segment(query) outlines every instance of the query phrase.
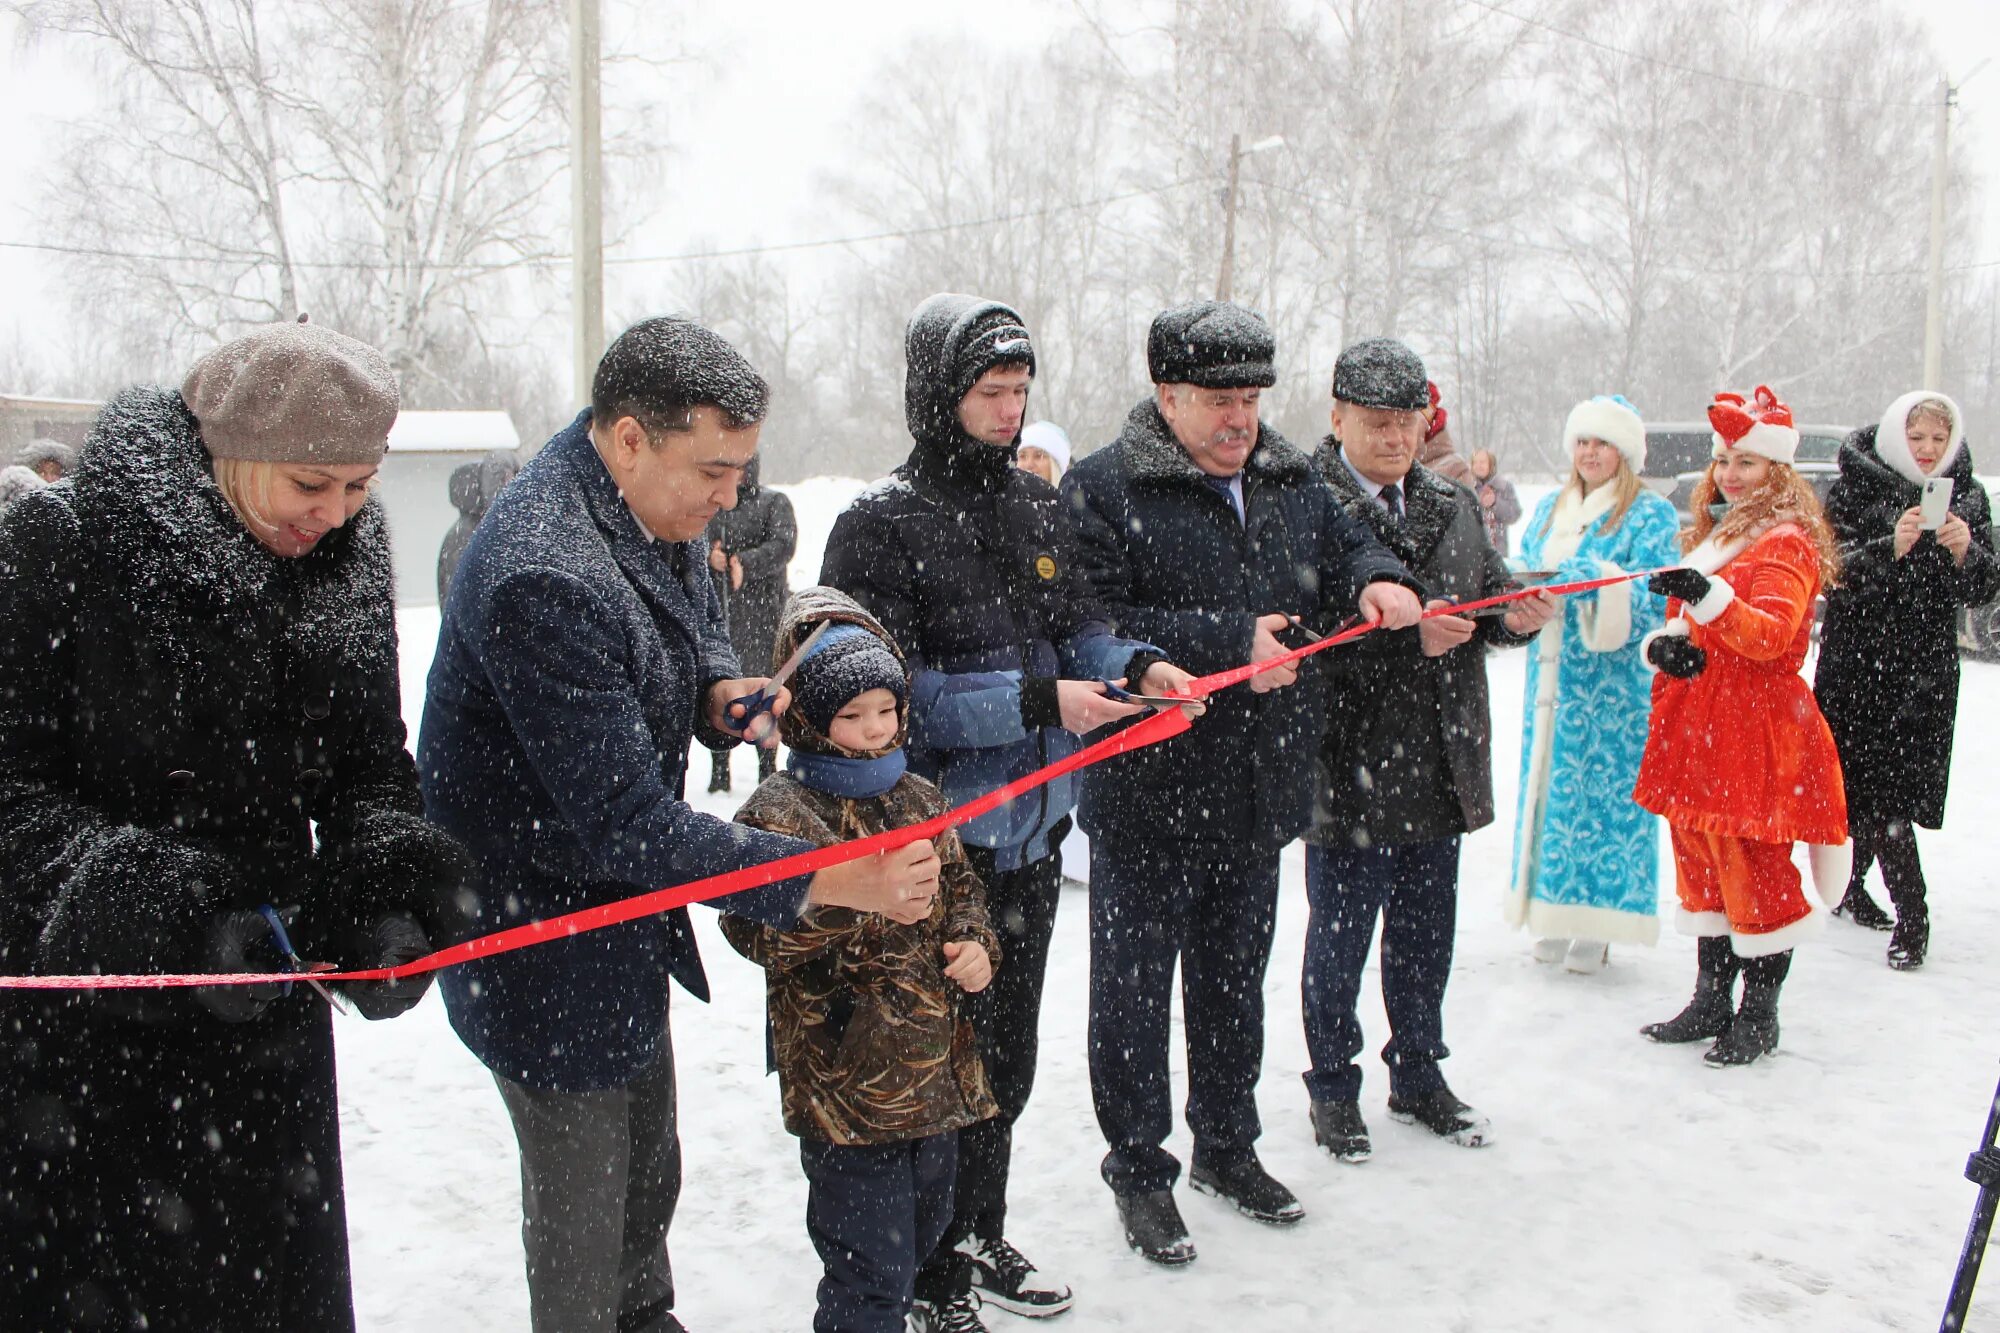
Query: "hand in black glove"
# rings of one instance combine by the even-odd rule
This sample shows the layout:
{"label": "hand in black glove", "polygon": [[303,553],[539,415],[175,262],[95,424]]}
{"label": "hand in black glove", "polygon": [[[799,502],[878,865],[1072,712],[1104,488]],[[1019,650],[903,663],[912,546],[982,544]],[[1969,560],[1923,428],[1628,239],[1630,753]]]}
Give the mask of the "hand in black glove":
{"label": "hand in black glove", "polygon": [[[284,968],[269,924],[261,914],[247,910],[229,910],[214,917],[202,955],[201,971],[221,973],[278,971]],[[255,1019],[283,992],[280,983],[202,987],[193,989],[195,1000],[225,1022],[240,1023]]]}
{"label": "hand in black glove", "polygon": [[[414,916],[406,912],[391,912],[377,919],[372,928],[359,934],[354,943],[355,966],[366,969],[395,967],[432,953],[430,942]],[[397,981],[392,980],[342,983],[342,990],[366,1019],[378,1020],[396,1017],[418,1004],[429,988],[433,974],[426,973]]]}
{"label": "hand in black glove", "polygon": [[1706,668],[1706,652],[1683,635],[1669,634],[1652,640],[1647,650],[1648,660],[1662,673],[1681,679],[1691,679]]}
{"label": "hand in black glove", "polygon": [[1662,596],[1676,598],[1689,605],[1699,602],[1711,589],[1711,579],[1693,568],[1674,568],[1652,575],[1648,581],[1648,587],[1651,592]]}

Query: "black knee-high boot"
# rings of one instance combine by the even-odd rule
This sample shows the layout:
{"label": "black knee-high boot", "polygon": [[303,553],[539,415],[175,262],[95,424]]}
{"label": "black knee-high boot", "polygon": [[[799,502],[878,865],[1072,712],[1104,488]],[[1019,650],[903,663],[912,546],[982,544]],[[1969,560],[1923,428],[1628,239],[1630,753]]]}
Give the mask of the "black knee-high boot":
{"label": "black knee-high boot", "polygon": [[1664,1044],[1682,1044],[1719,1037],[1728,1031],[1734,1020],[1733,986],[1743,962],[1735,955],[1728,936],[1710,936],[1699,939],[1697,948],[1698,972],[1693,998],[1682,1012],[1672,1019],[1642,1027],[1641,1034],[1651,1040]]}
{"label": "black knee-high boot", "polygon": [[1762,1056],[1776,1051],[1779,1043],[1778,997],[1791,962],[1792,952],[1788,951],[1745,960],[1743,998],[1734,1022],[1704,1057],[1705,1062],[1716,1067],[1730,1067],[1750,1064]]}
{"label": "black knee-high boot", "polygon": [[1929,939],[1929,922],[1926,887],[1916,842],[1914,827],[1905,820],[1890,823],[1880,845],[1880,858],[1889,892],[1896,909],[1896,921],[1887,953],[1890,966],[1898,970],[1914,970],[1923,966]]}
{"label": "black knee-high boot", "polygon": [[[1849,883],[1833,915],[1845,917],[1857,925],[1867,929],[1886,931],[1891,928],[1892,920],[1868,892],[1865,886],[1867,872],[1876,859],[1885,837],[1882,828],[1856,824],[1851,830],[1853,860]],[[1888,875],[1888,855],[1883,852],[1885,879]]]}

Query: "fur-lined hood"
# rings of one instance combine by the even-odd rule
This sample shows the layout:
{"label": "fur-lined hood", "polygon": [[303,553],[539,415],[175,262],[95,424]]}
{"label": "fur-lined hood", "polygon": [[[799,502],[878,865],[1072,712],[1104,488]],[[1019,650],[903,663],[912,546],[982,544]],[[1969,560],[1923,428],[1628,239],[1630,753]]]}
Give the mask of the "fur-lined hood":
{"label": "fur-lined hood", "polygon": [[[823,621],[856,625],[879,638],[907,671],[907,662],[892,636],[858,602],[834,587],[814,586],[794,592],[782,610],[768,670],[775,671]],[[851,755],[836,745],[797,708],[789,709],[780,720],[781,736],[789,748],[820,755]],[[902,747],[907,739],[909,717],[907,695],[899,706],[899,729],[891,744],[877,751],[854,756],[862,758],[880,757]]]}

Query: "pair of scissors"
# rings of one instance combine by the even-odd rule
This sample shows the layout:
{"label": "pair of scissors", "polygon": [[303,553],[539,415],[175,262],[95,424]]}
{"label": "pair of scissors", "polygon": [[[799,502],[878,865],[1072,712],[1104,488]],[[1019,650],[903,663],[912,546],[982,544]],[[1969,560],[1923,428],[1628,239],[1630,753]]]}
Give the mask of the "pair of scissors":
{"label": "pair of scissors", "polygon": [[[276,909],[269,904],[262,904],[257,909],[271,930],[286,971],[303,974],[311,971],[294,949],[284,923]],[[336,1011],[344,1014],[349,1012],[346,1000],[309,975],[303,975],[303,979]],[[283,994],[290,994],[291,982],[283,985]]]}
{"label": "pair of scissors", "polygon": [[777,728],[772,709],[781,688],[835,622],[828,620],[819,623],[807,637],[768,680],[755,692],[732,700],[730,708],[741,706],[744,710],[740,725],[731,726],[753,744],[761,744]]}

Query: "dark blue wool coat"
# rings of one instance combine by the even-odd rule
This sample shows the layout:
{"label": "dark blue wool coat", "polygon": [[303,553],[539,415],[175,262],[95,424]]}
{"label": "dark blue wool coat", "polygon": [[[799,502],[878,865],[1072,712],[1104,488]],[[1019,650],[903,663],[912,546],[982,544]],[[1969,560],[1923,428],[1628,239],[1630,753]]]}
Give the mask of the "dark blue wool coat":
{"label": "dark blue wool coat", "polygon": [[[1340,506],[1305,454],[1265,427],[1242,473],[1247,525],[1225,496],[1206,482],[1149,397],[1134,408],[1118,441],[1078,463],[1062,480],[1081,538],[1080,562],[1093,596],[1111,618],[1114,632],[1156,644],[1172,662],[1200,676],[1248,662],[1258,615],[1294,614],[1321,633],[1353,616],[1361,590],[1376,580],[1411,582],[1403,566]],[[1309,661],[1295,686],[1259,695],[1242,685],[1219,693],[1189,733],[1084,771],[1079,822],[1093,837],[1148,842],[1169,838],[1282,845],[1306,830],[1313,809],[1316,754],[1326,711],[1319,664]]]}
{"label": "dark blue wool coat", "polygon": [[[702,722],[701,699],[712,682],[740,675],[699,542],[653,542],[642,532],[590,441],[587,412],[551,441],[502,494],[472,538],[445,606],[419,741],[418,767],[429,814],[467,843],[483,872],[480,888],[466,904],[460,934],[482,934],[805,851],[807,844],[730,824],[692,810],[683,800],[686,754],[696,735],[713,749],[733,742]],[[452,1024],[471,1050],[497,1074],[534,1088],[580,1092],[622,1085],[654,1061],[664,1020],[669,975],[703,1000],[708,988],[685,909],[451,968],[441,982]],[[795,921],[808,885],[801,877],[725,899],[729,912],[783,928]]]}

